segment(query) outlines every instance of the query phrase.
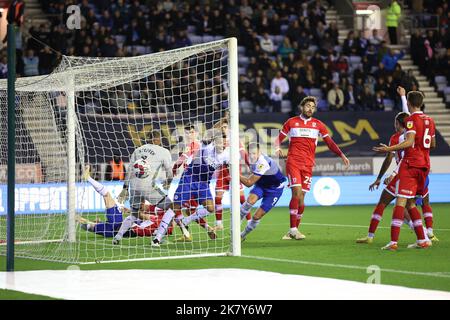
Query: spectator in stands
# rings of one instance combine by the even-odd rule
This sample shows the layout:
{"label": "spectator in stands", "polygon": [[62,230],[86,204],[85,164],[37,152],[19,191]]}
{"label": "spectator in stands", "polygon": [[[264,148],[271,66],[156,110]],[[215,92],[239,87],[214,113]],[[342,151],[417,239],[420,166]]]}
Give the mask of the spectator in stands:
{"label": "spectator in stands", "polygon": [[7,77],[8,72],[7,65],[7,61],[6,56],[2,55],[1,54],[0,61],[0,79],[6,79]]}
{"label": "spectator in stands", "polygon": [[363,35],[362,36],[360,31],[356,31],[355,34],[354,43],[355,41],[355,48],[356,50],[355,55],[361,56],[365,55],[367,48],[369,44],[368,39],[366,39]]}
{"label": "spectator in stands", "polygon": [[278,47],[277,51],[279,55],[280,55],[282,59],[286,59],[290,53],[294,53],[295,51],[292,46],[290,41],[288,37],[284,37],[282,44]]}
{"label": "spectator in stands", "polygon": [[369,43],[374,46],[377,47],[380,45],[383,40],[383,38],[382,37],[378,35],[378,31],[377,29],[373,29],[372,31],[372,35],[369,38]]}
{"label": "spectator in stands", "polygon": [[252,7],[249,5],[248,0],[242,0],[240,8],[239,7],[241,18],[243,18],[252,19],[253,11]]}
{"label": "spectator in stands", "polygon": [[254,111],[257,112],[268,112],[269,110],[269,106],[271,105],[271,101],[267,95],[266,90],[263,88],[265,87],[261,85],[257,87],[257,92],[254,97],[253,99],[255,108]]}
{"label": "spectator in stands", "polygon": [[385,102],[384,95],[380,92],[378,92],[375,94],[376,98],[376,111],[384,111],[385,109]]}
{"label": "spectator in stands", "polygon": [[303,50],[307,50],[311,44],[311,40],[312,36],[308,35],[306,31],[302,29],[299,36],[296,41],[298,43],[299,47],[299,49]]}
{"label": "spectator in stands", "polygon": [[260,39],[260,43],[261,49],[270,54],[274,53],[275,49],[274,43],[273,42],[268,33],[264,33],[262,38]]}
{"label": "spectator in stands", "polygon": [[27,76],[35,76],[39,75],[39,57],[35,56],[33,50],[28,50],[26,55],[23,59],[24,69],[24,75]]}
{"label": "spectator in stands", "polygon": [[354,84],[353,86],[354,88],[354,94],[356,98],[356,102],[358,102],[360,106],[361,105],[363,98],[364,87],[364,83],[362,78],[358,78]]}
{"label": "spectator in stands", "polygon": [[296,107],[300,105],[300,103],[307,95],[304,91],[304,90],[303,86],[297,84],[295,92],[292,96],[291,99],[293,107],[294,106],[293,111],[294,113],[298,112],[295,110]]}
{"label": "spectator in stands", "polygon": [[224,36],[225,38],[234,37],[240,39],[240,31],[238,27],[236,26],[236,22],[234,19],[230,19],[225,25],[225,31]]}
{"label": "spectator in stands", "polygon": [[339,32],[337,28],[337,24],[335,22],[331,22],[329,25],[328,30],[327,28],[326,33],[330,35],[330,37],[332,40],[333,46],[335,46],[339,44],[338,40],[339,34]]}
{"label": "spectator in stands", "polygon": [[396,93],[397,86],[396,85],[394,82],[393,77],[392,75],[388,75],[386,79],[386,97],[391,100],[396,101],[398,96]]}
{"label": "spectator in stands", "polygon": [[347,56],[354,55],[358,54],[357,53],[357,43],[355,40],[354,33],[353,31],[349,31],[345,40],[344,41],[342,51],[343,54]]}
{"label": "spectator in stands", "polygon": [[275,92],[275,88],[279,86],[280,92],[283,98],[289,91],[289,84],[287,80],[287,79],[282,76],[282,72],[278,70],[276,73],[275,77],[272,79],[271,84],[271,92]]}
{"label": "spectator in stands", "polygon": [[365,57],[367,61],[367,66],[364,67],[368,69],[367,75],[368,74],[372,72],[372,68],[377,67],[378,63],[378,53],[376,47],[370,44],[369,45],[366,52],[366,53],[363,57],[363,63]]}
{"label": "spectator in stands", "polygon": [[110,37],[106,37],[104,42],[103,44],[100,48],[100,52],[103,57],[115,57],[117,54],[118,47],[116,44],[114,39]]}
{"label": "spectator in stands", "polygon": [[272,89],[270,97],[272,108],[271,112],[280,112],[281,110],[281,105],[283,98],[283,94],[279,86],[276,86],[276,87]]}
{"label": "spectator in stands", "polygon": [[315,41],[315,43],[320,44],[320,43],[325,36],[326,32],[326,30],[324,24],[320,21],[319,20],[317,27],[318,28],[315,28],[313,32],[313,36]]}
{"label": "spectator in stands", "polygon": [[374,111],[378,109],[377,105],[377,101],[375,95],[371,92],[370,87],[366,85],[365,87],[364,85],[364,90],[362,98],[362,109],[368,111]]}
{"label": "spectator in stands", "polygon": [[244,74],[241,74],[239,77],[239,81],[238,85],[239,91],[239,99],[242,100],[250,100],[251,98],[252,91],[248,80]]}
{"label": "spectator in stands", "polygon": [[424,67],[425,73],[429,79],[433,79],[433,73],[435,65],[434,64],[435,61],[433,48],[430,43],[430,41],[427,37],[424,42],[425,51]]}
{"label": "spectator in stands", "polygon": [[359,105],[360,101],[357,101],[357,99],[353,90],[353,86],[352,85],[348,85],[344,92],[344,104],[346,109],[348,110],[359,111],[360,107]]}
{"label": "spectator in stands", "polygon": [[51,50],[48,46],[45,46],[39,53],[39,75],[43,75],[51,73],[52,69],[54,65],[55,56]]}
{"label": "spectator in stands", "polygon": [[341,55],[334,63],[333,66],[333,70],[337,72],[342,76],[346,75],[348,73],[349,67],[347,60],[344,56]]}
{"label": "spectator in stands", "polygon": [[132,20],[131,24],[129,26],[126,31],[126,41],[127,45],[132,46],[140,45],[141,43],[142,38],[139,29],[137,20]]}
{"label": "spectator in stands", "polygon": [[382,62],[386,70],[386,71],[390,73],[394,71],[395,67],[400,59],[402,59],[405,54],[406,53],[402,50],[401,52],[394,54],[394,51],[391,49],[389,49],[388,53],[383,57]]}
{"label": "spectator in stands", "polygon": [[23,20],[25,9],[25,5],[24,1],[20,0],[15,0],[10,3],[10,4],[8,8],[7,17],[6,17],[8,24],[13,24],[19,27],[23,24]]}
{"label": "spectator in stands", "polygon": [[99,21],[100,25],[105,27],[106,28],[110,30],[113,28],[113,19],[111,16],[109,11],[107,10],[105,10],[102,15]]}
{"label": "spectator in stands", "polygon": [[398,23],[401,17],[401,8],[397,1],[395,0],[391,0],[391,2],[388,8],[388,10],[386,18],[386,25],[388,29],[389,36],[390,42],[392,45],[396,45],[398,43],[397,40],[397,31]]}
{"label": "spectator in stands", "polygon": [[344,94],[342,90],[340,89],[339,84],[335,83],[333,87],[328,91],[327,98],[329,106],[329,110],[332,111],[341,111],[345,110],[344,105]]}
{"label": "spectator in stands", "polygon": [[328,53],[333,51],[334,45],[334,41],[331,37],[329,33],[325,33],[324,37],[321,40],[319,44],[319,46],[323,55],[327,55]]}

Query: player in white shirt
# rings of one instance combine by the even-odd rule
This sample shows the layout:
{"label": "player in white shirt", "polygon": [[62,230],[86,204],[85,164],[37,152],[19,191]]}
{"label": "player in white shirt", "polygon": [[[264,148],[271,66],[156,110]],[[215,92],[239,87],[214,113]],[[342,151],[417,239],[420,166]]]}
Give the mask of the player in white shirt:
{"label": "player in white shirt", "polygon": [[[165,190],[168,190],[173,179],[172,168],[172,159],[170,151],[160,146],[161,140],[159,132],[153,131],[151,137],[151,144],[146,144],[136,149],[130,157],[130,168],[127,172],[127,176],[122,191],[118,197],[118,202],[123,203],[129,197],[131,211],[131,215],[124,220],[113,240],[113,244],[118,244],[126,232],[131,228],[133,224],[138,218],[139,210],[146,200],[152,204],[166,211],[172,211],[172,202],[167,195],[166,191],[160,189],[155,182],[159,174],[161,167],[165,173],[166,179],[163,185]],[[132,165],[140,158],[144,159],[150,163],[151,167],[151,174],[146,178],[138,178],[133,175]]]}

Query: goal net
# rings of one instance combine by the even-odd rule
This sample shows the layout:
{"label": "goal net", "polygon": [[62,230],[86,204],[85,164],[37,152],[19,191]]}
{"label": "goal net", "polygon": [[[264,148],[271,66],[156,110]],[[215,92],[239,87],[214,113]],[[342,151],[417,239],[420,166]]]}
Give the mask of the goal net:
{"label": "goal net", "polygon": [[[51,75],[16,79],[16,121],[15,256],[20,257],[72,263],[84,263],[213,255],[240,254],[239,223],[239,149],[237,85],[237,44],[234,38],[194,46],[136,57],[116,58],[63,57],[57,69]],[[6,252],[6,223],[7,129],[4,124],[0,130],[0,255]],[[170,170],[163,164],[146,159],[150,172],[149,177],[142,179],[130,159],[136,148],[156,142],[170,154]],[[215,228],[216,216],[214,201],[217,177],[228,171],[230,191],[225,193],[223,200],[222,228]],[[162,203],[168,204],[178,215],[172,220],[159,248],[150,246],[151,236],[162,222],[164,214]],[[118,244],[113,244],[113,239],[130,213],[130,206],[136,203],[133,187],[141,192],[139,210],[132,210],[131,215],[136,217]],[[0,114],[5,123],[7,118],[7,94],[6,79],[0,82]],[[179,222],[181,218],[176,206],[182,206],[183,224],[188,224],[189,237],[182,233]],[[123,204],[116,201],[125,183],[130,188]],[[173,174],[172,182],[167,190],[168,170]],[[206,178],[200,166],[206,163],[209,174]],[[219,146],[217,136],[224,137],[225,146]],[[185,219],[193,213],[204,220]],[[162,201],[154,200],[156,190],[162,196]],[[85,173],[87,166],[90,170],[90,180]]]}

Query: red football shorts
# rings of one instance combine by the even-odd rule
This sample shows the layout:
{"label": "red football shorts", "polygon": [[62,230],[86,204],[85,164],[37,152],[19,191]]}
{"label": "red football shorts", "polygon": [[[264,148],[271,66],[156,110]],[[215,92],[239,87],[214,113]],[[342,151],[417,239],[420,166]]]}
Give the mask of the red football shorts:
{"label": "red football shorts", "polygon": [[426,195],[427,191],[425,185],[426,179],[429,173],[429,170],[425,168],[420,168],[408,167],[408,165],[401,165],[399,170],[398,177],[397,196],[408,198],[413,198],[417,195]]}
{"label": "red football shorts", "polygon": [[[153,224],[143,228],[136,226],[132,228],[132,229],[138,237],[151,237],[157,228],[158,228],[164,214],[158,214],[157,216],[155,215],[150,215],[150,221],[154,222],[153,223]],[[171,224],[168,228],[167,233],[170,236],[173,232],[173,227]]]}
{"label": "red football shorts", "polygon": [[[216,192],[219,191],[228,191],[230,188],[231,178],[230,173],[228,168],[224,166],[218,170],[217,177],[216,186],[215,188]],[[240,184],[240,190],[244,190],[244,185]]]}
{"label": "red football shorts", "polygon": [[288,161],[286,164],[286,171],[289,182],[289,187],[301,186],[303,192],[309,192],[311,187],[312,179],[312,175],[313,167],[306,167],[294,161],[290,162]]}
{"label": "red football shorts", "polygon": [[396,189],[399,176],[398,173],[385,188],[386,191],[393,196],[396,197],[397,192]]}

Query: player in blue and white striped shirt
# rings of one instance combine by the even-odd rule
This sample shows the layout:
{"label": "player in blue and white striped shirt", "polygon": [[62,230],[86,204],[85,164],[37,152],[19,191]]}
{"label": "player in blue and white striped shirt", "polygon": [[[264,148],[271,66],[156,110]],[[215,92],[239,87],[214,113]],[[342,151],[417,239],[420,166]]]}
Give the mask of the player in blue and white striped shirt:
{"label": "player in blue and white striped shirt", "polygon": [[274,207],[282,195],[287,179],[282,173],[277,163],[272,159],[266,155],[261,153],[258,143],[250,143],[248,147],[248,151],[250,162],[250,166],[252,174],[248,177],[240,176],[241,183],[248,187],[253,187],[247,199],[241,206],[241,219],[243,219],[250,211],[253,205],[260,199],[262,199],[261,205],[256,211],[251,220],[247,225],[245,229],[241,234],[241,239],[245,240],[247,234],[254,230],[260,222],[260,219]]}

